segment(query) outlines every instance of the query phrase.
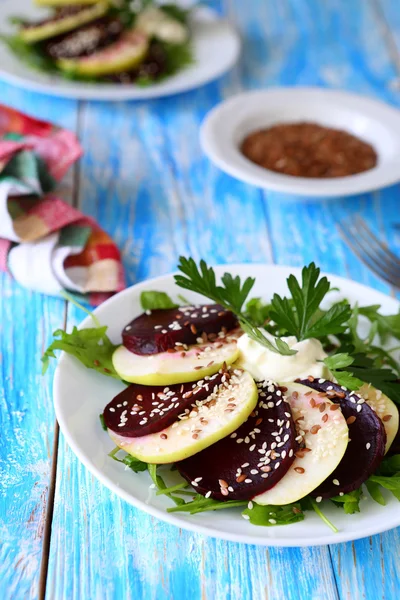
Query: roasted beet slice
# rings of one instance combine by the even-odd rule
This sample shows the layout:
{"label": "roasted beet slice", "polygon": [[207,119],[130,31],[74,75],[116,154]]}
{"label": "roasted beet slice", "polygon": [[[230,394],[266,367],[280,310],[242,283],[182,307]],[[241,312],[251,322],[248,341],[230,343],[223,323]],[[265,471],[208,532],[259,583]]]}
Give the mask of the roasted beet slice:
{"label": "roasted beet slice", "polygon": [[382,421],[360,395],[329,381],[310,378],[298,382],[326,395],[332,402],[339,404],[349,428],[349,436],[350,440],[344,456],[335,471],[311,494],[316,497],[328,498],[343,493],[348,493],[359,488],[364,481],[375,472],[383,458],[385,452],[386,434]]}
{"label": "roasted beet slice", "polygon": [[150,314],[144,313],[126,325],[122,332],[123,344],[128,350],[136,354],[143,355],[155,354],[176,348],[177,350],[182,349],[182,345],[189,345],[196,344],[197,340],[204,341],[215,341],[219,334],[232,330],[238,326],[237,318],[232,312],[226,310],[218,304],[213,305],[189,306],[172,309],[159,309],[151,311]]}
{"label": "roasted beet slice", "polygon": [[257,384],[259,392],[259,400],[256,408],[245,423],[237,431],[197,454],[176,464],[181,475],[195,487],[196,491],[205,496],[219,500],[250,499],[272,487],[285,475],[294,459],[294,454],[297,449],[296,432],[290,406],[284,397],[282,390],[271,382],[262,382]]}
{"label": "roasted beet slice", "polygon": [[115,18],[104,17],[94,21],[75,30],[52,39],[44,45],[45,52],[53,59],[66,58],[74,58],[84,56],[89,56],[99,49],[103,48],[117,40],[123,30],[123,24],[119,19]]}
{"label": "roasted beet slice", "polygon": [[196,410],[195,406],[196,402],[206,399],[226,378],[225,372],[219,372],[212,376],[194,383],[176,384],[168,387],[160,386],[148,386],[136,384],[132,384],[115,397],[106,407],[104,411],[104,422],[109,429],[125,437],[140,437],[150,434],[159,432],[166,428],[176,421],[181,414],[190,413],[192,408]]}

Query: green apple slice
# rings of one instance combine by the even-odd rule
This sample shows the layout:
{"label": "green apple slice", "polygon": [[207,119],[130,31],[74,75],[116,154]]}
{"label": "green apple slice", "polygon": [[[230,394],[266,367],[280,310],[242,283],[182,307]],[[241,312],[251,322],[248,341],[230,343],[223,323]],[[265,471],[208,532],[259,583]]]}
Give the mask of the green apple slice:
{"label": "green apple slice", "polygon": [[399,428],[399,412],[393,401],[379,390],[378,390],[370,384],[365,384],[357,391],[366,401],[371,407],[382,421],[386,434],[385,454],[387,453],[395,438]]}
{"label": "green apple slice", "polygon": [[257,387],[252,377],[245,371],[236,369],[228,371],[225,383],[221,384],[216,391],[203,401],[198,401],[189,414],[183,413],[177,421],[160,432],[141,437],[131,438],[120,436],[111,430],[107,430],[114,443],[128,453],[145,462],[157,464],[173,463],[192,456],[231,434],[243,424],[257,405],[258,399]]}
{"label": "green apple slice", "polygon": [[20,29],[19,35],[22,40],[27,43],[34,43],[51,38],[64,33],[71,31],[96,19],[105,15],[109,8],[107,2],[101,1],[83,8],[74,14],[67,15],[60,18],[55,18],[52,20]]}
{"label": "green apple slice", "polygon": [[299,450],[294,461],[286,474],[273,488],[255,497],[254,501],[261,505],[286,505],[297,501],[311,493],[334,471],[340,462],[346,450],[349,441],[347,424],[338,404],[333,403],[325,397],[319,397],[317,392],[303,385],[290,383],[285,385],[288,389],[286,396],[290,403],[293,417],[299,434],[298,441],[305,445],[306,451]]}
{"label": "green apple slice", "polygon": [[140,64],[144,59],[147,53],[149,45],[149,40],[147,36],[141,32],[133,29],[123,33],[117,41],[91,55],[75,59],[61,59],[57,60],[57,66],[64,71],[72,73],[76,75],[91,77],[98,77],[132,70]]}
{"label": "green apple slice", "polygon": [[210,376],[216,373],[222,368],[223,364],[230,365],[237,359],[239,352],[237,348],[236,338],[228,338],[232,340],[226,343],[218,341],[212,343],[200,344],[189,346],[187,351],[177,352],[164,352],[151,355],[137,355],[127,350],[124,346],[120,346],[114,353],[112,360],[115,369],[122,379],[128,382],[156,386],[169,385],[194,381]]}

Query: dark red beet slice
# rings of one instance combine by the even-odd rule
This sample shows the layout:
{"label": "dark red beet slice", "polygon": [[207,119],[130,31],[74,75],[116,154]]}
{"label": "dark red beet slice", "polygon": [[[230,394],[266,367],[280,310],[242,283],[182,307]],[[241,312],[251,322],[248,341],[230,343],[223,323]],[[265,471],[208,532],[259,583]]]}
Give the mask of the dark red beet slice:
{"label": "dark red beet slice", "polygon": [[298,447],[295,439],[297,434],[291,413],[290,405],[283,398],[283,391],[271,382],[262,382],[257,384],[259,391],[259,401],[256,408],[245,423],[234,433],[197,454],[175,464],[179,471],[184,478],[193,485],[198,493],[221,501],[249,499],[273,487],[287,472],[294,459],[294,454]]}
{"label": "dark red beet slice", "polygon": [[206,399],[224,380],[225,374],[221,372],[199,381],[167,386],[148,386],[136,384],[132,384],[115,397],[106,407],[104,411],[104,420],[106,427],[122,436],[131,437],[139,437],[158,432],[168,427],[176,421],[179,415],[191,409],[197,401]]}
{"label": "dark red beet slice", "polygon": [[45,52],[52,58],[56,59],[65,58],[67,59],[90,55],[117,40],[123,30],[123,23],[116,18],[102,17],[67,33],[58,36],[49,40],[44,46]]}
{"label": "dark red beet slice", "polygon": [[182,345],[189,345],[196,344],[198,338],[204,337],[204,341],[215,341],[221,331],[225,333],[234,329],[238,326],[237,318],[232,312],[224,309],[218,304],[195,307],[191,306],[172,309],[159,309],[151,311],[150,314],[144,313],[129,323],[122,331],[123,344],[129,351],[141,355],[150,355],[176,348],[180,350]]}
{"label": "dark red beet slice", "polygon": [[370,406],[357,394],[329,381],[304,379],[298,382],[320,392],[324,392],[331,401],[340,405],[343,414],[347,421],[349,429],[349,443],[345,453],[340,463],[333,473],[311,494],[316,497],[328,498],[343,493],[348,493],[359,488],[364,481],[375,472],[383,458],[385,450],[386,435],[383,423]]}

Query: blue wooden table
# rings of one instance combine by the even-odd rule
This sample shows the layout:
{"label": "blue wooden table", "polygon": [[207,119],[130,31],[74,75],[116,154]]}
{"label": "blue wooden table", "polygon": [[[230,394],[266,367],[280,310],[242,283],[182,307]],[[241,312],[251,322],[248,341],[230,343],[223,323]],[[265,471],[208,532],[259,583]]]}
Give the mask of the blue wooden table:
{"label": "blue wooden table", "polygon": [[[69,178],[65,196],[110,232],[121,247],[129,285],[173,270],[181,253],[214,263],[259,262],[300,265],[314,259],[324,270],[343,275],[391,293],[390,289],[372,276],[342,244],[334,225],[339,216],[358,212],[400,254],[400,237],[391,227],[400,217],[400,186],[358,197],[313,203],[253,188],[219,172],[202,154],[198,139],[198,128],[206,112],[221,100],[242,90],[277,85],[315,85],[342,88],[381,98],[394,105],[400,106],[400,9],[397,0],[227,0],[217,7],[239,27],[245,43],[241,63],[223,79],[195,91],[156,101],[100,104],[58,99],[34,94],[0,83],[0,101],[77,131],[86,153]],[[1,348],[0,437],[0,596],[6,600],[45,597],[49,600],[165,600],[298,600],[396,599],[400,597],[400,544],[399,529],[353,543],[304,549],[268,549],[224,542],[179,530],[132,508],[97,482],[79,463],[58,431],[52,406],[51,377],[40,378],[40,357],[55,329],[77,323],[82,316],[62,301],[26,291],[5,276],[0,277]]]}

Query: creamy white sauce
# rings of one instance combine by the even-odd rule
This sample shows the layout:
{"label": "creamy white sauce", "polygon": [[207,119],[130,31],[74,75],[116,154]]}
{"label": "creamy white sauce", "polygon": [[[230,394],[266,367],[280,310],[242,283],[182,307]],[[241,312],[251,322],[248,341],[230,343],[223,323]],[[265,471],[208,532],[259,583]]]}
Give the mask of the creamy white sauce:
{"label": "creamy white sauce", "polygon": [[[248,371],[256,380],[270,379],[279,382],[288,382],[311,375],[316,378],[322,378],[328,370],[321,361],[327,356],[320,341],[316,339],[310,339],[298,342],[294,336],[281,338],[290,348],[298,352],[294,355],[286,356],[273,352],[245,334],[239,338],[238,343],[240,354],[238,361],[241,367]],[[274,344],[274,337],[264,330],[259,331],[270,341]]]}

